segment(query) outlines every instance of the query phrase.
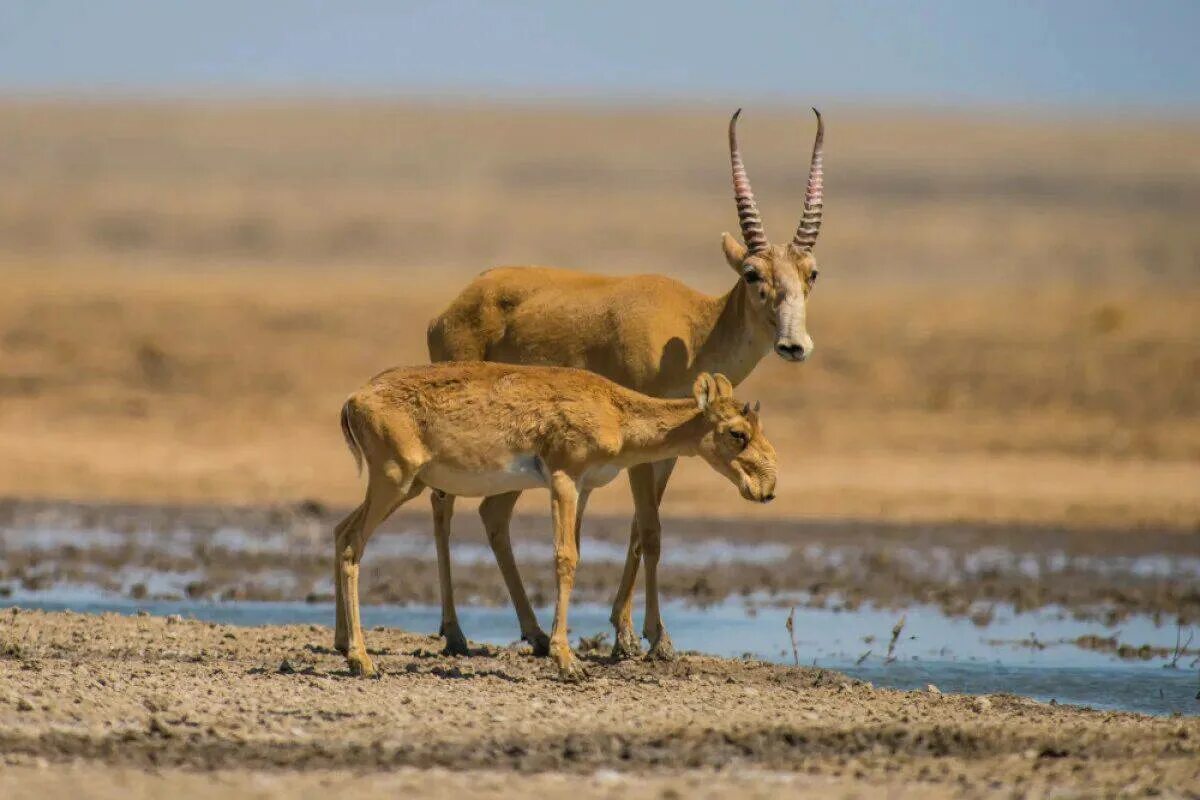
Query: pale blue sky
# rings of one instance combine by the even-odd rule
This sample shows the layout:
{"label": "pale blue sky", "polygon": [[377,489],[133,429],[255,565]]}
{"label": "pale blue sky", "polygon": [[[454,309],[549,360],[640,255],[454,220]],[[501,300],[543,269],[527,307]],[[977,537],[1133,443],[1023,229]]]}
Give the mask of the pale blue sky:
{"label": "pale blue sky", "polygon": [[1200,1],[1029,0],[898,2],[630,2],[469,2],[262,0],[187,2],[168,0],[5,0],[0,7],[0,93],[122,93],[168,95],[217,92],[491,96],[513,99],[576,97],[618,101],[671,98],[687,101],[745,102],[755,100],[914,103],[926,105],[1032,105],[1081,110],[1120,107],[1191,115],[1200,109]]}

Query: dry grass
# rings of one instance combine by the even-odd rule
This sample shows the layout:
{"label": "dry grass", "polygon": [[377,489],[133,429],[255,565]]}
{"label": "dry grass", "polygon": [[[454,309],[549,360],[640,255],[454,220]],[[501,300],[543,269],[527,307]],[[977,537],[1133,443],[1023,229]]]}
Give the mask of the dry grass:
{"label": "dry grass", "polygon": [[[0,107],[0,492],[9,494],[262,502],[309,496],[345,504],[358,492],[333,419],[343,395],[383,366],[424,360],[424,325],[475,271],[496,262],[540,262],[610,271],[661,271],[716,292],[733,280],[717,249],[717,234],[733,225],[720,110],[651,112],[418,108],[371,105],[74,107],[11,103]],[[1200,480],[1200,225],[1200,137],[1188,126],[1111,126],[929,116],[924,118],[830,110],[827,223],[819,250],[824,272],[809,315],[818,354],[801,368],[768,359],[741,392],[760,399],[787,466],[774,513],[938,518],[963,517],[1197,524]],[[744,122],[744,147],[770,232],[787,237],[799,208],[811,122],[752,110]],[[697,465],[684,469],[668,500],[674,513],[738,513],[737,499]],[[598,506],[628,504],[619,486],[597,497]]]}

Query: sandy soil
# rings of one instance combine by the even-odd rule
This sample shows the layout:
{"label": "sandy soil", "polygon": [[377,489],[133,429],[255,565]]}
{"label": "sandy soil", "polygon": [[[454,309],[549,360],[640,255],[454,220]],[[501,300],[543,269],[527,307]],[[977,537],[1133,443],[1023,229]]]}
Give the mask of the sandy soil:
{"label": "sandy soil", "polygon": [[587,655],[594,678],[577,687],[557,682],[547,663],[515,650],[482,648],[469,658],[449,659],[433,652],[434,640],[389,630],[369,634],[384,674],[378,681],[349,678],[340,657],[328,652],[330,630],[318,626],[245,629],[168,619],[5,611],[0,619],[0,752],[6,764],[0,786],[27,793],[91,785],[103,793],[151,794],[160,789],[198,795],[211,771],[216,789],[232,795],[244,786],[265,795],[317,792],[331,783],[380,789],[440,781],[444,792],[463,786],[468,797],[494,787],[501,797],[543,788],[555,795],[691,796],[690,786],[767,796],[785,787],[813,796],[901,788],[915,795],[1195,795],[1200,794],[1200,718],[1156,718],[1054,706],[1007,696],[977,698],[877,689],[832,672],[693,656],[667,666],[642,662],[611,665],[600,655]]}

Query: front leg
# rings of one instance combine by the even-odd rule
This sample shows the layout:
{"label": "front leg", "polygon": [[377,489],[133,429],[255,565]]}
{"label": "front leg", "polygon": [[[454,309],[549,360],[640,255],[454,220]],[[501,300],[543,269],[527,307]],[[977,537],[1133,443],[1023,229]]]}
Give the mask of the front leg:
{"label": "front leg", "polygon": [[[656,464],[654,492],[650,497],[643,494],[637,501],[637,512],[645,571],[646,602],[643,635],[651,644],[647,659],[673,661],[677,656],[672,641],[661,620],[657,576],[657,571],[661,550],[661,524],[657,507],[661,499],[661,492],[658,487],[659,473]],[[640,483],[635,489],[635,497],[646,488]],[[665,477],[661,483],[665,487]]]}
{"label": "front leg", "polygon": [[558,666],[561,677],[566,680],[577,681],[586,676],[586,672],[570,647],[567,632],[567,620],[570,598],[578,562],[578,549],[575,531],[579,493],[574,480],[564,472],[554,472],[551,480],[552,512],[554,527],[554,542],[557,588],[557,599],[553,625],[550,638],[550,654]]}
{"label": "front leg", "polygon": [[[625,552],[625,568],[620,575],[620,584],[617,588],[617,599],[612,602],[612,615],[607,617],[617,634],[612,647],[613,661],[625,661],[642,655],[642,642],[634,628],[634,585],[637,581],[637,568],[642,562],[642,537],[637,524],[637,511],[629,527],[629,547]],[[634,470],[650,466],[646,464],[640,464],[629,470],[629,485],[635,482]]]}
{"label": "front leg", "polygon": [[[635,507],[635,511],[625,568],[614,605],[611,619],[616,629],[616,642],[613,649],[613,658],[617,660],[632,658],[640,655],[640,641],[634,629],[632,619],[632,596],[639,560],[644,558],[646,562],[646,615],[643,633],[652,646],[648,657],[669,660],[675,657],[673,645],[661,621],[657,582],[657,567],[661,544],[661,526],[658,513],[658,508],[675,465],[675,458],[651,464],[637,465],[629,470],[630,485]],[[653,548],[652,556],[648,548]]]}

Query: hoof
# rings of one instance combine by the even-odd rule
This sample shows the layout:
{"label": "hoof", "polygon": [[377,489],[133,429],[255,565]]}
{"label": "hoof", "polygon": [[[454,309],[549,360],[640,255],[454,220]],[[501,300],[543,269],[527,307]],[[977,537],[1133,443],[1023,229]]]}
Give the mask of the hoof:
{"label": "hoof", "polygon": [[618,630],[611,656],[614,661],[619,661],[636,659],[642,655],[640,639],[631,629]]}
{"label": "hoof", "polygon": [[333,650],[344,657],[347,657],[349,653],[349,646],[348,642],[339,642],[335,640],[333,646]]}
{"label": "hoof", "polygon": [[646,656],[646,661],[663,661],[665,662],[677,660],[678,655],[668,634],[663,630],[658,640],[653,645]]}
{"label": "hoof", "polygon": [[522,636],[523,640],[530,644],[532,648],[532,655],[535,657],[545,657],[549,655],[550,651],[550,641],[548,635],[539,629],[533,633]]}
{"label": "hoof", "polygon": [[442,625],[441,634],[445,637],[446,643],[442,653],[443,655],[456,656],[469,656],[469,649],[467,641],[460,628],[457,624]]}
{"label": "hoof", "polygon": [[558,665],[559,675],[559,679],[564,682],[571,683],[578,683],[588,678],[588,672],[581,662],[572,653],[568,659]]}
{"label": "hoof", "polygon": [[359,656],[352,656],[348,658],[348,663],[351,674],[359,677],[370,678],[378,677],[378,671],[369,657],[365,653]]}

